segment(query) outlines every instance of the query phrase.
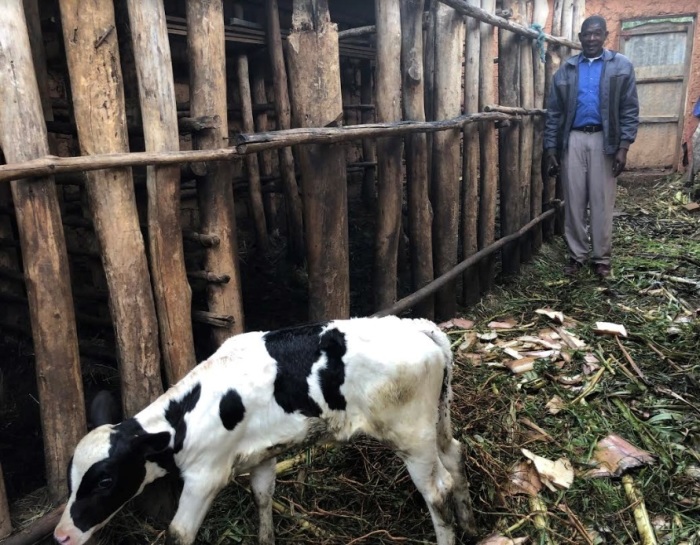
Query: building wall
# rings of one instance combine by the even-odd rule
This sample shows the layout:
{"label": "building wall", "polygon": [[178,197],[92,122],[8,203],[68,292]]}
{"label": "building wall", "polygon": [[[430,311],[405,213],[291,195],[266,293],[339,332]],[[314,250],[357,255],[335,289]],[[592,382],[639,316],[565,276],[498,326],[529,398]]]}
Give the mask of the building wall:
{"label": "building wall", "polygon": [[695,15],[695,23],[692,56],[690,66],[690,76],[688,81],[682,142],[688,142],[688,147],[691,148],[690,140],[694,131],[698,124],[698,119],[692,116],[693,105],[700,96],[700,24],[698,24],[699,4],[697,0],[586,0],[586,16],[595,14],[603,16],[607,21],[609,36],[606,47],[615,50],[619,50],[619,36],[622,20],[650,17],[676,15]]}

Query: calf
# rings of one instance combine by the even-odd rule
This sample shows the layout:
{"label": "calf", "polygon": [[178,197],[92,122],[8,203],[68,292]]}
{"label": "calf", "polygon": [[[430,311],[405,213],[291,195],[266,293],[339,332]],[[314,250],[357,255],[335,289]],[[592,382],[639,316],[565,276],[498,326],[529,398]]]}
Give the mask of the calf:
{"label": "calf", "polygon": [[70,498],[53,536],[61,545],[82,545],[129,500],[141,492],[145,485],[170,472],[180,475],[184,484],[177,511],[168,529],[167,544],[191,545],[216,494],[237,474],[249,471],[253,496],[259,512],[259,543],[273,545],[272,500],[275,481],[275,457],[291,448],[329,440],[346,441],[361,433],[387,444],[404,461],[413,480],[428,505],[439,545],[454,544],[454,515],[462,528],[473,536],[475,529],[461,444],[452,437],[450,413],[452,358],[448,337],[430,321],[386,317],[343,320],[276,331],[246,333],[229,338],[220,349],[139,414],[116,425],[102,425],[85,436],[78,445],[68,471]]}

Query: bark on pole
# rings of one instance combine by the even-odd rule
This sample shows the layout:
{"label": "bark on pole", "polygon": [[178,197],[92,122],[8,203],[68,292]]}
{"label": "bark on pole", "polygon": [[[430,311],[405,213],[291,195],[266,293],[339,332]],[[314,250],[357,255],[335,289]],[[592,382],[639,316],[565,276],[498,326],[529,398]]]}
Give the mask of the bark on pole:
{"label": "bark on pole", "polygon": [[[278,0],[265,0],[265,5],[267,25],[267,37],[270,56],[273,80],[274,100],[277,117],[278,129],[291,129],[291,119],[287,72],[285,65],[279,18]],[[280,172],[286,200],[289,229],[288,237],[291,256],[297,263],[301,263],[305,257],[303,215],[302,204],[296,179],[294,158],[291,148],[281,148],[279,152]]]}
{"label": "bark on pole", "polygon": [[[429,188],[427,136],[424,132],[405,137],[406,155],[406,174],[408,209],[408,228],[413,292],[417,290],[433,280],[432,231],[432,213],[429,197]],[[404,119],[408,120],[425,121],[423,63],[423,32],[422,28],[424,0],[401,0],[401,15],[403,98]],[[434,297],[428,297],[413,309],[416,315],[431,319],[434,317]]]}
{"label": "bark on pole", "polygon": [[[86,428],[82,382],[76,326],[65,241],[53,176],[34,180],[14,180],[11,184],[21,245],[34,348],[48,487],[52,500],[58,500],[67,493],[65,471],[73,450]],[[45,156],[49,153],[45,123],[34,68],[22,0],[7,0],[0,3],[0,128],[0,145],[8,163],[25,161]]]}
{"label": "bark on pole", "polygon": [[[148,218],[150,261],[160,330],[162,351],[168,383],[174,384],[195,366],[195,362],[191,317],[191,290],[186,277],[180,219],[180,167],[175,166],[153,166],[147,168]],[[177,115],[171,57],[164,8],[162,0],[127,0],[128,11],[139,86],[139,93],[146,151],[174,151],[179,149]]]}
{"label": "bark on pole", "polygon": [[[263,201],[261,189],[260,170],[257,154],[250,154],[245,158],[248,178],[248,192],[256,239],[259,248],[265,253],[269,250],[269,241]],[[241,115],[242,129],[244,133],[255,133],[255,126],[253,112],[248,56],[244,53],[240,53],[235,56],[236,71],[241,105]],[[223,8],[221,7],[222,13],[216,18],[221,20],[221,54],[224,55],[223,45],[224,41],[223,32]],[[241,5],[237,3],[234,7],[234,15],[243,20],[243,11]],[[205,56],[200,62],[204,65],[210,62]],[[201,37],[193,35],[192,41]],[[226,105],[224,100],[224,113]],[[225,73],[223,79],[225,83]]]}
{"label": "bark on pole", "polygon": [[6,489],[4,482],[4,478],[1,464],[0,466],[0,539],[3,539],[12,533],[12,527],[10,515],[9,504],[7,496]]}
{"label": "bark on pole", "polygon": [[[132,416],[154,400],[162,393],[158,323],[143,239],[140,228],[131,169],[122,168],[86,172],[86,187],[94,231],[99,243],[101,256],[110,296],[110,312],[113,320],[121,383],[121,397],[125,417]],[[73,108],[82,155],[129,152],[124,96],[112,0],[91,0],[89,10],[81,0],[59,0],[65,48],[72,92]]]}
{"label": "bark on pole", "polygon": [[[462,228],[462,260],[478,251],[479,180],[480,144],[479,129],[478,125],[471,124],[465,126],[463,134],[462,206],[461,220]],[[479,112],[480,62],[481,39],[479,22],[476,18],[467,17],[466,24],[464,86],[464,107],[465,113]],[[466,271],[463,276],[462,301],[466,306],[479,300],[480,292],[478,269],[474,267]],[[469,0],[471,5],[480,7],[480,0]]]}
{"label": "bark on pole", "polygon": [[[502,127],[499,132],[499,174],[500,196],[500,220],[501,236],[505,236],[517,231],[520,226],[521,191],[520,182],[519,124],[512,123],[507,127]],[[499,104],[505,106],[519,106],[520,70],[520,38],[517,34],[503,29],[499,29],[499,76],[498,80],[499,96]],[[520,254],[518,242],[505,246],[502,252],[502,271],[505,276],[519,273]],[[517,0],[503,0],[502,7],[517,12]]]}
{"label": "bark on pole", "polygon": [[[205,267],[208,271],[231,277],[228,283],[222,284],[207,283],[208,308],[211,312],[234,317],[231,327],[216,327],[211,330],[214,342],[217,347],[233,334],[242,333],[245,329],[239,263],[231,166],[230,162],[207,163],[207,174],[198,184],[197,191],[200,216],[200,233],[218,236],[221,243],[205,250]],[[197,132],[192,136],[195,149],[216,149],[228,144],[228,128],[226,88],[226,67],[223,0],[191,0],[186,3],[187,39],[189,58],[190,92],[190,116],[195,117],[209,116],[221,120],[218,127]],[[244,127],[254,133],[250,92],[247,70],[247,60],[238,59],[239,77],[244,68],[247,93],[247,103],[244,107]],[[255,154],[250,156],[255,160],[259,196],[259,176]],[[263,248],[267,240],[263,217]],[[262,203],[260,199],[259,206],[262,214]]]}
{"label": "bark on pole", "polygon": [[[378,197],[374,270],[374,304],[377,309],[388,307],[396,301],[397,293],[397,256],[401,224],[402,190],[402,162],[403,138],[379,138],[377,144]],[[375,76],[375,100],[377,122],[398,121],[401,117],[401,27],[400,6],[398,0],[375,0],[377,65]]]}
{"label": "bark on pole", "polygon": [[[573,19],[574,15],[574,0],[564,0],[562,7],[561,32],[562,36],[569,39],[572,39],[574,35],[574,23]],[[570,48],[566,47],[561,47],[562,61],[563,62],[570,56],[571,52]]]}
{"label": "bark on pole", "polygon": [[578,41],[578,35],[580,31],[583,22],[585,18],[585,0],[574,0],[572,12],[572,29],[570,39],[576,42]]}
{"label": "bark on pole", "polygon": [[[348,317],[350,312],[347,190],[345,150],[341,147],[315,144],[299,148],[304,204],[304,218],[309,279],[309,319],[313,321]],[[323,127],[341,120],[343,115],[337,28],[331,21],[326,0],[295,0],[291,32],[287,40],[287,53],[294,124],[299,127]]]}
{"label": "bark on pole", "polygon": [[[423,33],[424,39],[424,99],[426,120],[435,120],[434,110],[435,102],[435,66],[436,60],[435,56],[436,34],[435,22],[436,20],[436,6],[437,2],[431,2],[429,10],[425,12],[424,17]],[[429,178],[432,180],[433,173],[432,166],[433,135],[428,133],[427,138],[428,158],[427,158]],[[428,191],[432,191],[431,187]]]}
{"label": "bark on pole", "polygon": [[[369,209],[375,209],[377,201],[376,188],[376,165],[367,165],[364,170],[361,193],[363,202]],[[360,75],[360,100],[362,104],[372,104],[374,99],[373,85],[372,80],[372,69],[371,60],[361,60]],[[366,139],[362,141],[363,161],[368,163],[372,163],[376,162],[376,142],[372,139]],[[368,108],[361,111],[361,122],[364,124],[375,122],[374,110]]]}
{"label": "bark on pole", "polygon": [[[530,204],[532,218],[538,217],[542,212],[543,198],[543,147],[544,116],[534,116],[533,120],[534,130],[532,167],[531,173],[532,183],[532,190]],[[541,59],[539,46],[535,45],[532,50],[533,62],[534,94],[534,108],[545,108],[545,64]],[[533,24],[539,24],[543,29],[549,16],[549,4],[547,0],[534,0],[533,13]],[[543,235],[542,224],[539,224],[532,229],[532,251],[536,252],[541,248]]]}
{"label": "bark on pole", "polygon": [[[480,187],[478,237],[478,249],[484,249],[495,241],[495,229],[498,187],[498,152],[495,127],[493,123],[484,123],[479,126],[480,144]],[[479,67],[479,111],[483,111],[486,105],[494,103],[495,99],[494,78],[494,27],[486,23],[480,23],[480,38],[481,36]],[[493,285],[494,269],[494,261],[493,256],[485,258],[479,268],[480,285],[481,291],[486,291]],[[481,8],[491,13],[495,11],[496,0],[481,0]]]}
{"label": "bark on pole", "polygon": [[[532,164],[534,153],[533,148],[534,144],[533,121],[533,116],[522,116],[520,123],[520,176],[520,218],[518,227],[527,224],[532,218],[531,213],[532,185]],[[534,77],[533,54],[535,40],[524,39],[520,45],[520,107],[534,109]],[[518,9],[514,16],[515,21],[529,27],[532,22],[532,4],[523,0],[518,0],[516,5]],[[520,247],[520,257],[522,262],[530,261],[532,254],[532,237],[530,233],[521,240]]]}
{"label": "bark on pole", "polygon": [[[434,263],[435,275],[440,276],[455,266],[458,258],[458,243],[460,204],[460,178],[462,172],[460,138],[460,130],[438,132],[433,136],[432,197],[434,213],[433,230]],[[445,119],[459,115],[461,110],[462,92],[462,75],[460,70],[464,48],[464,18],[452,8],[441,3],[436,8],[435,81],[435,119]],[[457,308],[456,281],[436,293],[436,319],[441,320],[449,318],[455,315]]]}

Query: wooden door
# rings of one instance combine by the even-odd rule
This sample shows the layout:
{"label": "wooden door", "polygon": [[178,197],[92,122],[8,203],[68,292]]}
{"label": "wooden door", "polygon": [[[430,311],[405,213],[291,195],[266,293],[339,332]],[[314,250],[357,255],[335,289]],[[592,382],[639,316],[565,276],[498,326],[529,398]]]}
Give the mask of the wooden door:
{"label": "wooden door", "polygon": [[623,22],[620,37],[620,51],[631,60],[635,67],[640,105],[640,124],[637,138],[628,155],[628,168],[674,168],[678,165],[684,114],[684,107],[693,33],[693,21],[691,17],[678,17],[672,19],[631,21]]}

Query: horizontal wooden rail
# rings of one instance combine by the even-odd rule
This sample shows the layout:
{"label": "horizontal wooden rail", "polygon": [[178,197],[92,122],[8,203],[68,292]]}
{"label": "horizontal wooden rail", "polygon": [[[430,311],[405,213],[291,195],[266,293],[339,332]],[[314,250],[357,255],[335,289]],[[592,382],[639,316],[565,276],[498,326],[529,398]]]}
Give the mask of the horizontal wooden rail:
{"label": "horizontal wooden rail", "polygon": [[376,312],[372,316],[378,317],[396,314],[406,311],[427,297],[433,294],[446,285],[457,278],[469,268],[475,265],[486,257],[494,253],[509,243],[514,241],[544,220],[556,213],[557,209],[564,205],[562,200],[553,207],[532,220],[515,232],[498,240],[492,244],[468,257],[446,273],[427,284],[415,292],[401,299],[390,307]]}
{"label": "horizontal wooden rail", "polygon": [[23,529],[17,531],[4,540],[0,540],[0,545],[31,545],[38,542],[53,532],[60,519],[66,504],[64,503],[35,520]]}
{"label": "horizontal wooden rail", "polygon": [[0,183],[16,179],[49,176],[56,174],[114,168],[151,165],[169,165],[190,162],[223,161],[236,159],[246,154],[273,148],[281,148],[299,144],[324,143],[335,143],[366,138],[377,138],[390,135],[401,135],[419,132],[432,132],[459,128],[468,123],[514,119],[514,116],[497,112],[486,112],[459,116],[455,118],[442,121],[420,122],[406,121],[393,123],[373,124],[311,129],[292,129],[249,135],[239,135],[237,139],[238,146],[209,150],[196,150],[153,152],[139,152],[69,157],[46,156],[40,159],[0,166]]}
{"label": "horizontal wooden rail", "polygon": [[547,109],[531,108],[514,107],[495,105],[487,105],[483,108],[485,112],[497,112],[515,115],[535,116],[546,115]]}
{"label": "horizontal wooden rail", "polygon": [[[540,33],[536,30],[495,15],[478,7],[471,5],[465,0],[439,0],[443,3],[451,7],[460,13],[474,18],[478,20],[532,39],[539,37]],[[565,38],[553,36],[549,34],[544,33],[544,39],[548,42],[578,50],[582,47],[578,42],[574,42]]]}

